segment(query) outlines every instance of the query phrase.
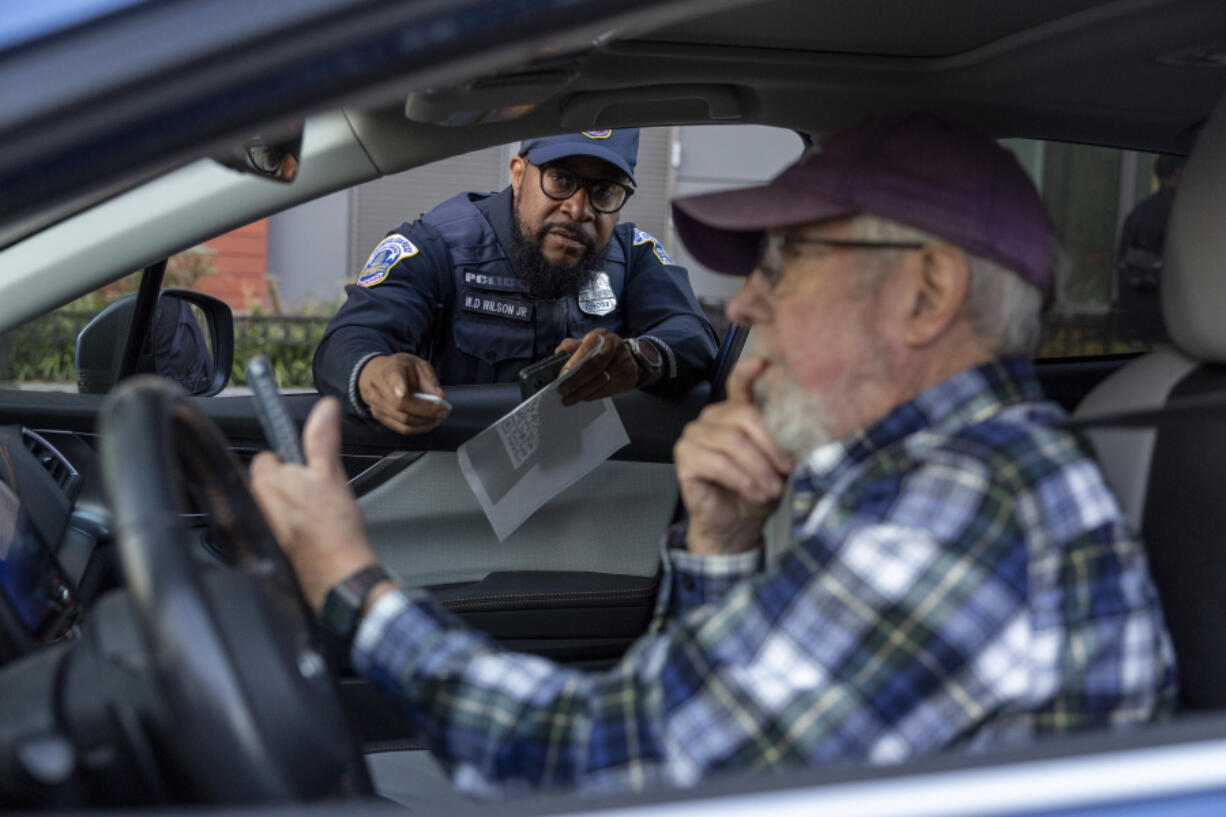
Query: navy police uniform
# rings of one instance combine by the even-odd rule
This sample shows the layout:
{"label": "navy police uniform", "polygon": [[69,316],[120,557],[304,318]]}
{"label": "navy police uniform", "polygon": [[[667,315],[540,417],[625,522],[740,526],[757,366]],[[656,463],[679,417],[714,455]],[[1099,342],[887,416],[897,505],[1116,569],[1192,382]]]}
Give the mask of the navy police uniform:
{"label": "navy police uniform", "polygon": [[1176,192],[1173,187],[1164,187],[1137,205],[1124,222],[1116,258],[1117,293],[1114,318],[1117,335],[1127,340],[1151,343],[1167,340],[1160,302],[1159,281],[1164,264],[1165,235]]}
{"label": "navy police uniform", "polygon": [[355,284],[346,287],[347,301],[328,326],[314,357],[314,377],[319,392],[337,395],[361,415],[368,413],[357,392],[357,377],[362,366],[374,356],[408,351],[430,361],[442,386],[514,382],[523,366],[552,354],[563,338],[581,338],[594,328],[604,328],[622,336],[649,339],[660,351],[664,360],[662,376],[646,390],[672,396],[683,394],[699,381],[707,378],[716,353],[716,337],[689,287],[687,270],[675,264],[655,238],[630,224],[618,224],[609,240],[604,266],[578,295],[549,301],[530,296],[513,272],[507,250],[512,244],[512,192],[510,186],[498,194],[459,194],[410,224],[405,222],[378,245]]}

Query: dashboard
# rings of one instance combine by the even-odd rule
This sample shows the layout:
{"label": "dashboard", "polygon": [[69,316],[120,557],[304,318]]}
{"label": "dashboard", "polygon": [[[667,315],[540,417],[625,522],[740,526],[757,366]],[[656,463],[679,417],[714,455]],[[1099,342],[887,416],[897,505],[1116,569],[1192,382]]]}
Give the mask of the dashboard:
{"label": "dashboard", "polygon": [[[0,425],[0,667],[47,645],[77,638],[82,617],[107,591],[124,585],[118,550],[114,545],[113,517],[104,491],[99,458],[93,434],[29,428],[21,425]],[[190,486],[185,486],[183,517],[190,538],[192,558],[213,566],[236,566],[237,558],[212,536],[205,516],[195,511],[195,497]],[[382,459],[373,455],[351,455],[344,462],[351,475],[378,484],[399,469],[371,468]],[[233,452],[245,462],[256,449],[240,447]],[[416,459],[406,456],[396,462],[402,468]],[[353,483],[358,491],[368,487],[360,482]]]}
{"label": "dashboard", "polygon": [[[97,525],[87,523],[88,512],[74,519],[74,507],[84,483],[80,470],[48,437],[21,426],[0,426],[0,661],[8,662],[50,642],[74,637],[81,606],[79,592],[100,537]],[[78,438],[64,435],[63,440],[92,461],[94,452]],[[68,557],[68,567],[61,559]]]}

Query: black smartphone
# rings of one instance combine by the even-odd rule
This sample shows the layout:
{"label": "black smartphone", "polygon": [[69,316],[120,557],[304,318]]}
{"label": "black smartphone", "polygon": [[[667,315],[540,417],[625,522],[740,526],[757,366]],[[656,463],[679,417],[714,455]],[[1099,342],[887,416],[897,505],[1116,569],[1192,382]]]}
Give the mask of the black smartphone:
{"label": "black smartphone", "polygon": [[528,365],[519,371],[521,398],[525,400],[545,387],[558,377],[563,366],[570,357],[570,353],[560,352],[549,357]]}
{"label": "black smartphone", "polygon": [[250,360],[247,370],[247,379],[255,401],[258,417],[268,441],[284,462],[301,464],[305,462],[299,442],[298,432],[283,403],[272,368],[266,356],[258,355]]}

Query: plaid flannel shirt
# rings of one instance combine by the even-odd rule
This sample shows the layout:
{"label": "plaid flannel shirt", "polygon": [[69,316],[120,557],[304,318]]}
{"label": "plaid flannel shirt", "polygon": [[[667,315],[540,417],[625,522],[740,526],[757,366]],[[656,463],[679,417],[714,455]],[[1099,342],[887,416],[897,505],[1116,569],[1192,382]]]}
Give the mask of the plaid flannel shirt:
{"label": "plaid flannel shirt", "polygon": [[1064,413],[1043,399],[1029,363],[1019,358],[968,369],[918,395],[860,433],[814,452],[794,474],[793,545],[776,564],[764,568],[761,552],[704,558],[675,549],[683,534],[675,531],[665,552],[656,621],[618,665],[602,673],[583,672],[498,648],[415,590],[384,595],[361,624],[352,655],[359,672],[403,697],[421,732],[461,788],[486,795],[562,784],[594,791],[690,784],[718,770],[752,771],[847,760],[884,764],[951,747],[976,748],[1016,744],[1049,733],[1144,722],[1169,711],[1174,701],[1173,654],[1144,556],[1097,468],[1060,424]]}

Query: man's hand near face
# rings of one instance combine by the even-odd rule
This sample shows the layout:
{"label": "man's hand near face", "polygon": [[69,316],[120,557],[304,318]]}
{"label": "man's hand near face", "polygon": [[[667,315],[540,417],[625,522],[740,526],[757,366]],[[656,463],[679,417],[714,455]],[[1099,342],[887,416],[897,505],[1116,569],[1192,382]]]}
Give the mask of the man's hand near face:
{"label": "man's hand near face", "polygon": [[568,352],[571,356],[562,369],[563,373],[576,366],[604,340],[600,351],[589,360],[565,383],[558,387],[565,406],[584,400],[597,400],[635,389],[639,378],[639,367],[619,336],[607,329],[594,329],[586,334],[582,339],[568,338],[562,341],[554,352]]}
{"label": "man's hand near face", "polygon": [[[316,615],[321,611],[328,590],[360,569],[376,563],[377,559],[367,542],[363,522],[340,461],[340,404],[335,398],[327,397],[319,401],[310,414],[303,430],[303,450],[307,465],[285,464],[272,452],[262,452],[253,459],[250,470],[252,491],[272,530],[294,568],[308,603]],[[367,599],[368,608],[385,588],[377,586]]]}
{"label": "man's hand near face", "polygon": [[778,449],[766,430],[761,412],[753,400],[753,383],[770,365],[762,358],[750,357],[739,362],[727,380],[728,400],[705,408],[698,418],[686,426],[673,451],[683,501],[689,514],[687,549],[699,555],[732,554],[747,551],[757,544],[765,520],[776,508],[794,464],[790,456]]}
{"label": "man's hand near face", "polygon": [[449,414],[450,408],[414,396],[417,392],[433,395],[441,399],[444,395],[433,369],[427,361],[409,352],[373,357],[361,369],[358,380],[358,393],[377,421],[388,428],[402,434],[413,434],[429,431],[438,426]]}

